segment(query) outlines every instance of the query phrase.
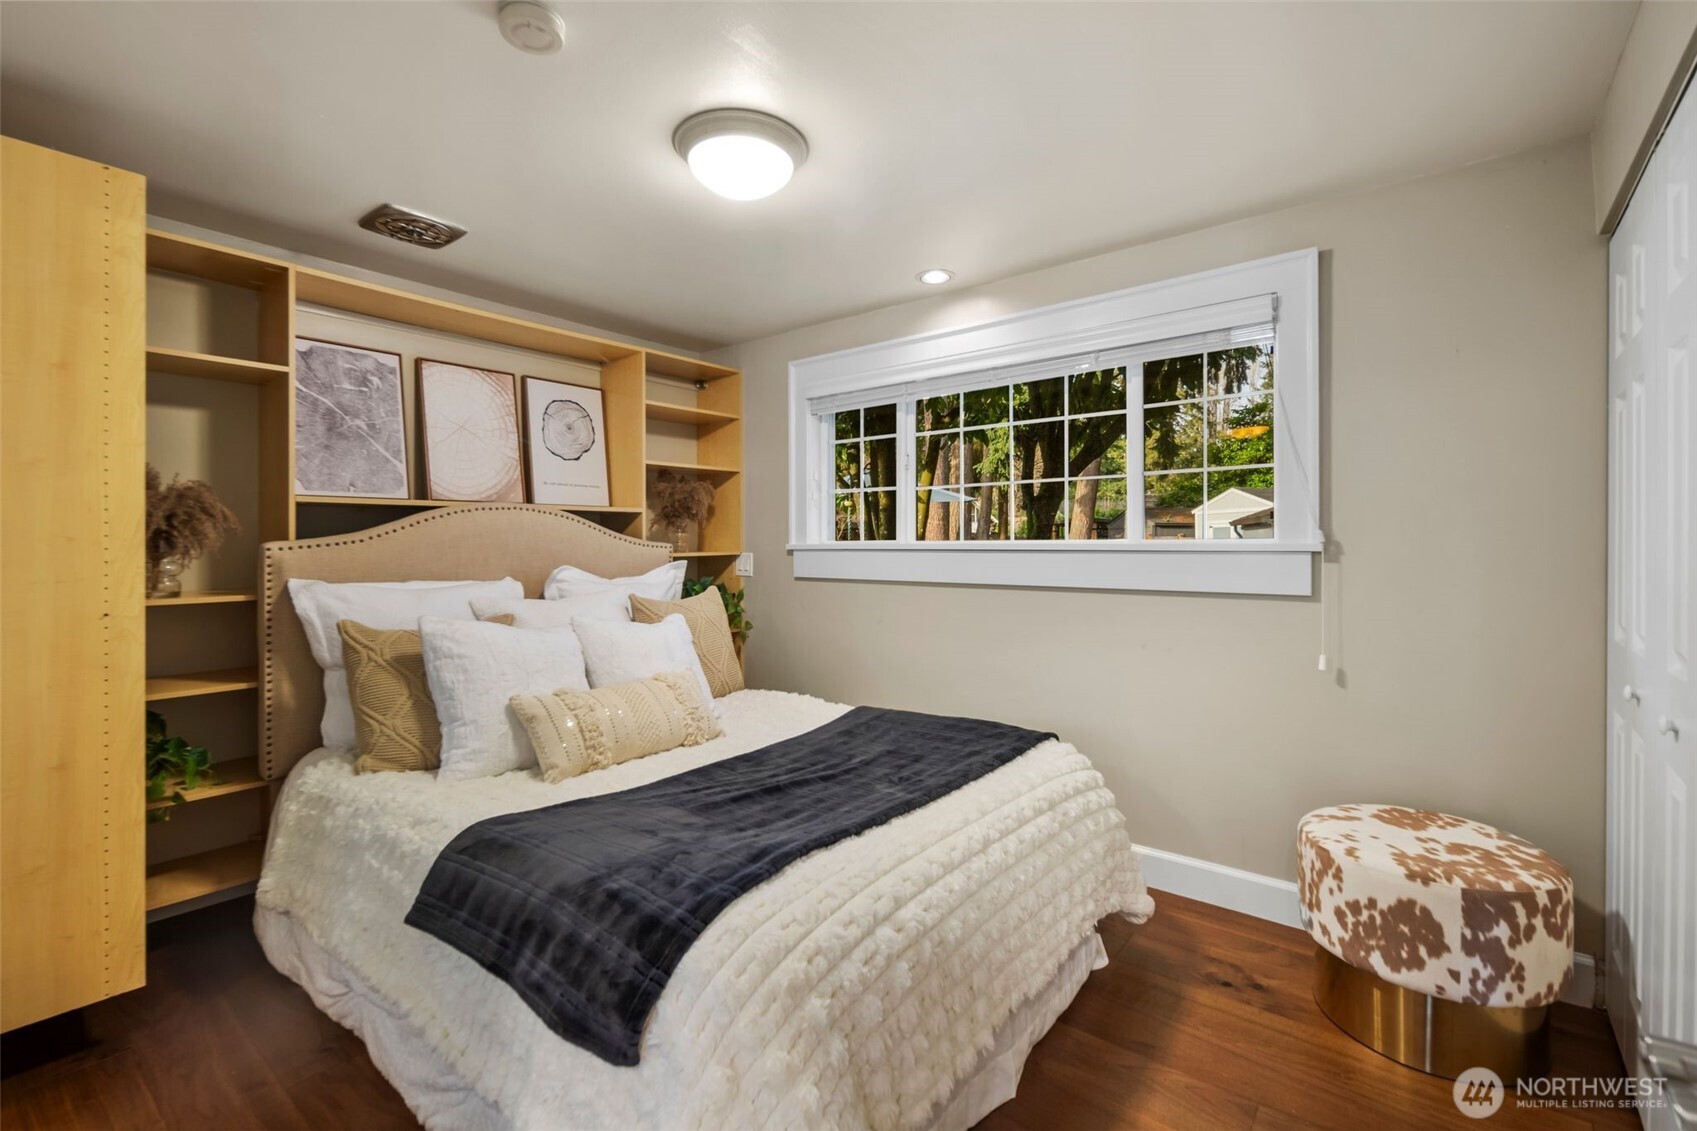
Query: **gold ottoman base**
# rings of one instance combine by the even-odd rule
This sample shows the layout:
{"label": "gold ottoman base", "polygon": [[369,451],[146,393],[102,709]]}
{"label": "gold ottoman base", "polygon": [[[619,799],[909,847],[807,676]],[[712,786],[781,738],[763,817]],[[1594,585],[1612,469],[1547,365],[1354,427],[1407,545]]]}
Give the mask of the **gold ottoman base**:
{"label": "gold ottoman base", "polygon": [[1549,1007],[1520,1008],[1473,1005],[1430,996],[1389,983],[1372,972],[1349,965],[1317,944],[1315,998],[1322,1011],[1344,1032],[1381,1055],[1422,1071],[1452,1080],[1473,1066],[1493,1069],[1511,1089],[1516,1081],[1545,1075],[1549,1061]]}

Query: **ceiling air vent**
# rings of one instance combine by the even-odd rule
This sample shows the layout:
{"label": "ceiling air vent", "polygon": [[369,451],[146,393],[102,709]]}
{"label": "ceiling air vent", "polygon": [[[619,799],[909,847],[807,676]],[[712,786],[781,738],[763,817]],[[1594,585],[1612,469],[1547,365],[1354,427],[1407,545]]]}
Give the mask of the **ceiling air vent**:
{"label": "ceiling air vent", "polygon": [[409,244],[429,249],[437,249],[447,246],[466,234],[464,228],[446,221],[390,204],[384,204],[372,210],[359,221],[360,227]]}

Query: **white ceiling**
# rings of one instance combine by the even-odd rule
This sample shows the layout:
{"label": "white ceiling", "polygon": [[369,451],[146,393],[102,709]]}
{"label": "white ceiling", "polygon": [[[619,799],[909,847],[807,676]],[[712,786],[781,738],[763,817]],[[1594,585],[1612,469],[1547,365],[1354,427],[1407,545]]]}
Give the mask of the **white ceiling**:
{"label": "white ceiling", "polygon": [[[1364,185],[1400,179],[1579,135],[1590,128],[1635,12],[1633,3],[887,4],[562,4],[568,45],[556,56],[528,57],[504,44],[494,22],[495,3],[9,3],[0,4],[0,127],[7,133],[146,173],[155,214],[689,348],[723,344],[933,293],[913,280],[923,267],[949,266],[960,287]],[[725,103],[766,109],[793,121],[809,138],[813,154],[786,190],[762,202],[726,202],[697,185],[668,144],[673,125],[693,111]],[[357,217],[385,200],[445,216],[471,233],[446,251],[418,251],[355,228]]]}

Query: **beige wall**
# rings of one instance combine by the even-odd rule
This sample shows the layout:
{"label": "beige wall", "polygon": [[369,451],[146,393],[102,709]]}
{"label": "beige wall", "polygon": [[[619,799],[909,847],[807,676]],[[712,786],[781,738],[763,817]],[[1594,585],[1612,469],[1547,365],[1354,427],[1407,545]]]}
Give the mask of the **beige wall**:
{"label": "beige wall", "polygon": [[[758,568],[750,583],[750,682],[848,701],[981,715],[1057,730],[1088,753],[1107,776],[1140,843],[1274,876],[1294,879],[1294,825],[1306,810],[1343,801],[1387,801],[1445,809],[1499,824],[1550,849],[1575,872],[1582,951],[1599,952],[1603,873],[1603,637],[1605,445],[1605,245],[1595,233],[1588,146],[1580,140],[1443,175],[1310,205],[749,343],[721,353],[747,370],[749,545]],[[1320,611],[1315,600],[794,581],[786,554],[786,364],[792,360],[1315,245],[1322,249],[1323,503],[1332,548],[1325,571],[1333,671],[1316,671]],[[927,266],[892,257],[892,272]]]}
{"label": "beige wall", "polygon": [[1691,68],[1693,55],[1697,50],[1697,3],[1692,0],[1649,0],[1640,6],[1591,136],[1591,153],[1596,221],[1599,230],[1610,231],[1622,213],[1659,130],[1671,112],[1680,87]]}

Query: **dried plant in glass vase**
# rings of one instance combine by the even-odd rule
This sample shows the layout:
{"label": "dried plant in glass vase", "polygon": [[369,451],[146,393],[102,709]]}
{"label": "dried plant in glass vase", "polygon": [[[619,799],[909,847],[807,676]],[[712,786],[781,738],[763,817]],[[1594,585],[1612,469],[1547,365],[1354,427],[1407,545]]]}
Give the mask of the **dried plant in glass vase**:
{"label": "dried plant in glass vase", "polygon": [[712,484],[663,469],[656,477],[652,492],[655,518],[667,529],[676,552],[686,552],[689,533],[692,526],[698,527],[707,517],[715,493]]}
{"label": "dried plant in glass vase", "polygon": [[181,573],[189,563],[217,549],[227,535],[241,527],[236,517],[205,481],[174,479],[166,485],[160,473],[149,464],[146,475],[146,512],[147,596],[151,598],[175,597],[181,595]]}

